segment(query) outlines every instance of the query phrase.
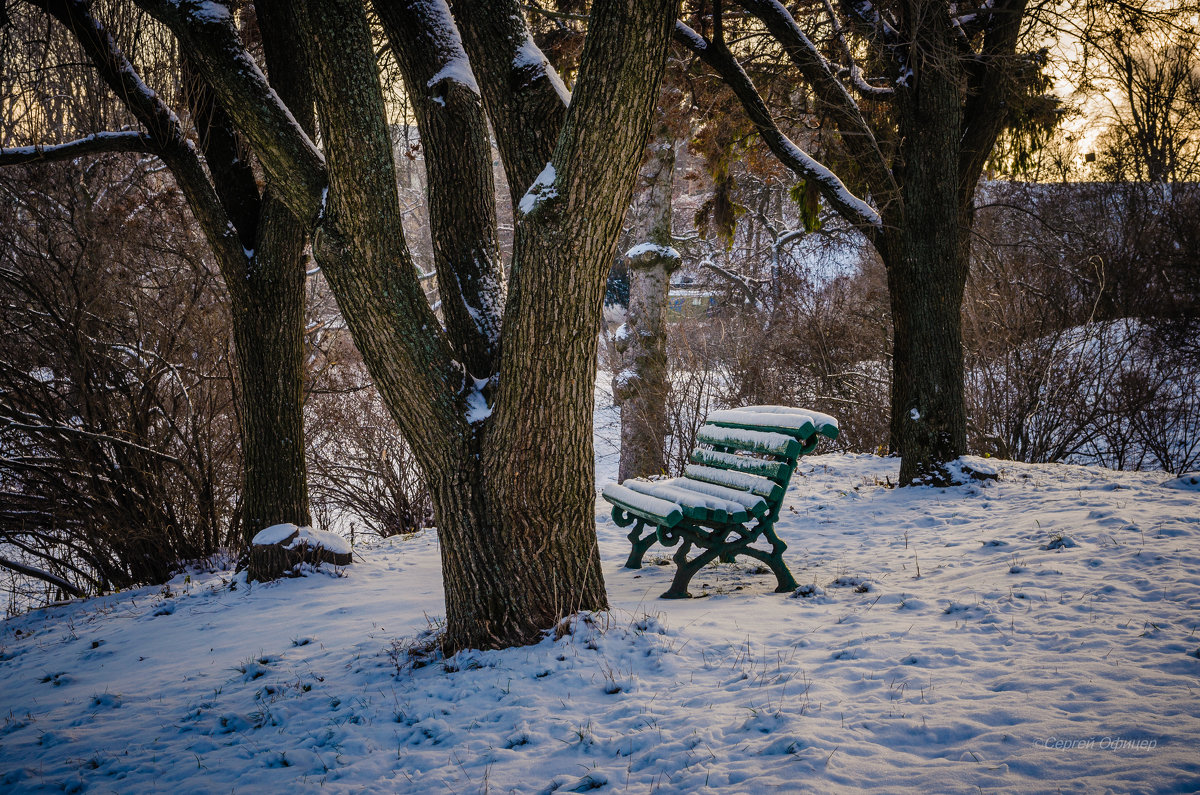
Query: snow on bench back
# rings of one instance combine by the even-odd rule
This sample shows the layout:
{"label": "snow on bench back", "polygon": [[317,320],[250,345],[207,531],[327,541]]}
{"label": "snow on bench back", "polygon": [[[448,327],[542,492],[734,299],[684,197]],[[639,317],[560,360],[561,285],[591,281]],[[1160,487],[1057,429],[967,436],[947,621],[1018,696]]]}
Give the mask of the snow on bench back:
{"label": "snow on bench back", "polygon": [[791,406],[744,406],[735,411],[751,412],[757,414],[805,414],[823,435],[827,428],[834,431],[838,430],[838,418],[817,411],[813,411],[809,408],[798,408]]}
{"label": "snow on bench back", "polygon": [[777,455],[792,456],[799,450],[799,444],[793,436],[779,433],[736,428],[728,428],[712,425],[704,425],[697,436],[697,441],[721,446],[733,449],[740,449]]}
{"label": "snow on bench back", "polygon": [[748,492],[773,500],[781,496],[783,487],[768,478],[747,473],[691,464],[685,468],[685,476],[697,480],[705,481],[730,488]]}
{"label": "snow on bench back", "polygon": [[741,504],[747,510],[751,512],[756,516],[760,516],[768,512],[769,506],[764,498],[748,491],[721,485],[716,483],[686,477],[674,478],[659,482],[669,486],[678,486],[693,491],[702,492],[717,497]]}
{"label": "snow on bench back", "polygon": [[723,410],[712,413],[708,418],[708,422],[725,422],[802,430],[807,421],[819,432],[836,437],[839,426],[836,418],[814,410],[794,407],[771,405],[759,405]]}

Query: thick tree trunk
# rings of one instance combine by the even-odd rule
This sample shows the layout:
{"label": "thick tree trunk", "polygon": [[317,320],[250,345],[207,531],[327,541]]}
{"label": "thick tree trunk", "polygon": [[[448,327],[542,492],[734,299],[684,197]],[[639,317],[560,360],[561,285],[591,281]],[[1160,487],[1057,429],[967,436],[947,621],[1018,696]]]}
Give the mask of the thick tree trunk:
{"label": "thick tree trunk", "polygon": [[[605,609],[607,604],[595,530],[595,484],[592,418],[599,320],[605,282],[646,139],[661,77],[675,4],[669,0],[636,3],[619,1],[594,4],[579,83],[550,163],[519,211],[508,305],[504,319],[500,377],[495,413],[482,433],[482,507],[466,511],[450,497],[439,511],[439,528],[444,535],[443,571],[447,586],[448,638],[453,645],[508,645],[533,642],[565,615],[580,609]],[[483,527],[454,526],[481,513],[492,521]]]}
{"label": "thick tree trunk", "polygon": [[[595,530],[593,481],[580,478],[581,460],[592,453],[590,423],[581,424],[576,416],[567,425],[576,431],[574,442],[579,455],[566,462],[549,455],[539,456],[537,468],[505,466],[507,445],[481,451],[481,455],[456,456],[457,468],[436,470],[429,479],[441,543],[441,562],[446,595],[446,629],[444,645],[448,652],[467,647],[488,648],[535,643],[563,617],[579,610],[600,610],[608,607]],[[547,483],[555,484],[537,500],[529,498],[530,485],[544,488]],[[534,448],[547,440],[535,432],[526,441]]]}
{"label": "thick tree trunk", "polygon": [[259,241],[247,268],[246,284],[231,307],[241,406],[240,418],[243,455],[243,537],[247,544],[259,530],[281,522],[303,526],[311,523],[307,490],[303,413],[304,400],[303,323],[305,273],[299,258],[305,242],[304,228],[285,207],[268,193],[259,216]]}
{"label": "thick tree trunk", "polygon": [[901,455],[900,484],[947,481],[944,463],[963,454],[966,448],[966,417],[963,384],[961,307],[968,267],[966,239],[958,171],[963,97],[952,35],[943,13],[928,13],[940,4],[926,1],[914,14],[914,38],[925,46],[910,50],[913,72],[895,97],[901,148],[896,171],[902,192],[903,217],[887,217],[878,244],[887,267],[894,333],[890,447]]}
{"label": "thick tree trunk", "polygon": [[631,210],[634,245],[626,255],[630,287],[627,320],[618,331],[614,345],[620,357],[618,371],[613,382],[613,397],[621,412],[621,443],[619,479],[665,474],[665,447],[669,391],[666,337],[666,309],[671,275],[680,264],[680,256],[671,246],[671,217],[675,149],[665,130],[660,126],[658,138],[647,147],[647,154],[639,175],[640,201]]}

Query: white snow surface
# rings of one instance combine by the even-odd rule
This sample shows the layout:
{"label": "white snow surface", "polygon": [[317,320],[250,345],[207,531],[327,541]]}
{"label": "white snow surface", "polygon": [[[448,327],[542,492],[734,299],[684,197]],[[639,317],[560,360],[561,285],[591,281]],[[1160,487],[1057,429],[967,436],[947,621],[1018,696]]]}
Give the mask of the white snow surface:
{"label": "white snow surface", "polygon": [[[673,574],[668,549],[652,547],[643,570],[622,569],[629,543],[596,502],[600,555],[613,610],[578,618],[571,633],[526,648],[461,654],[420,668],[394,664],[392,651],[413,643],[444,611],[436,533],[357,545],[355,565],[265,585],[246,583],[225,571],[194,570],[170,583],[36,611],[0,623],[0,791],[492,793],[573,791],[691,793],[1190,792],[1200,790],[1200,630],[1200,492],[1170,487],[1164,474],[990,461],[1000,478],[956,487],[894,489],[898,460],[862,455],[819,455],[802,459],[777,527],[800,587],[794,598],[773,593],[774,579],[751,561],[705,567],[691,583],[694,600],[659,601]],[[598,482],[614,480],[612,407],[597,401]]]}
{"label": "white snow surface", "polygon": [[291,523],[282,523],[270,526],[258,532],[252,539],[251,544],[257,546],[266,546],[281,543],[286,540],[299,531],[299,526]]}
{"label": "white snow surface", "polygon": [[775,405],[755,405],[751,406],[741,407],[733,410],[763,415],[783,415],[787,416],[796,415],[807,416],[816,427],[829,426],[835,428],[839,427],[838,420],[832,416],[812,409]]}
{"label": "white snow surface", "polygon": [[527,84],[544,75],[550,82],[552,87],[564,105],[569,105],[571,98],[571,93],[549,60],[535,43],[532,38],[526,37],[514,56],[513,63],[514,70],[528,73]]}
{"label": "white snow surface", "polygon": [[672,500],[664,499],[633,489],[628,486],[609,483],[603,487],[601,493],[607,500],[618,502],[633,509],[664,518],[674,511],[682,511],[681,507]]}
{"label": "white snow surface", "polygon": [[552,163],[548,162],[518,203],[518,211],[523,214],[530,214],[541,201],[553,198],[558,195],[554,184],[556,177],[556,171]]}
{"label": "white snow surface", "polygon": [[765,477],[749,473],[694,464],[688,464],[685,469],[685,474],[694,478],[768,497],[776,490],[775,482]]}
{"label": "white snow surface", "polygon": [[681,259],[680,253],[673,246],[666,246],[649,242],[644,242],[631,247],[626,253],[626,258],[635,259],[647,253],[652,253],[659,257],[677,260]]}
{"label": "white snow surface", "polygon": [[705,442],[721,443],[725,446],[752,449],[768,450],[782,448],[795,443],[793,436],[773,432],[734,428],[728,428],[712,425],[704,425],[701,430],[701,434]]}
{"label": "white snow surface", "polygon": [[427,81],[427,87],[434,87],[444,80],[448,79],[458,83],[478,95],[480,92],[469,63],[465,57],[449,61],[432,77]]}
{"label": "white snow surface", "polygon": [[424,0],[420,12],[426,22],[425,35],[429,36],[435,49],[440,53],[443,65],[435,75],[427,81],[427,87],[434,87],[443,80],[450,79],[462,85],[478,95],[480,91],[462,43],[461,37],[453,20],[448,4],[443,0]]}
{"label": "white snow surface", "polygon": [[683,479],[672,479],[668,481],[649,481],[637,479],[629,479],[622,484],[629,489],[681,505],[693,508],[702,508],[712,511],[723,511],[727,513],[738,513],[744,509],[740,503],[701,491],[691,490]]}

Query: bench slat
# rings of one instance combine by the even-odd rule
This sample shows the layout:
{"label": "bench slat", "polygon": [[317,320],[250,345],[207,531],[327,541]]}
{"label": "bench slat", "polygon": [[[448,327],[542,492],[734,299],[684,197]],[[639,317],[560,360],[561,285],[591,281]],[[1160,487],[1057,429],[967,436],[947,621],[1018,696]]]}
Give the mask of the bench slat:
{"label": "bench slat", "polygon": [[684,473],[686,477],[752,493],[767,499],[773,503],[778,502],[784,492],[784,487],[769,479],[757,475],[692,464],[686,467]]}
{"label": "bench slat", "polygon": [[759,405],[755,406],[740,407],[735,411],[766,415],[803,415],[809,418],[818,432],[830,439],[836,439],[839,434],[839,424],[836,418],[824,413],[809,409],[775,405]]}
{"label": "bench slat", "polygon": [[749,512],[740,504],[704,493],[688,489],[678,483],[669,484],[665,481],[648,481],[637,479],[625,481],[626,486],[635,491],[662,499],[672,501],[680,506],[685,517],[700,521],[711,521],[720,523],[735,522],[746,522],[749,518]]}
{"label": "bench slat", "polygon": [[604,499],[630,513],[655,524],[670,528],[682,521],[683,515],[681,507],[673,502],[638,492],[618,484],[607,484],[601,492]]}
{"label": "bench slat", "polygon": [[791,458],[795,457],[801,449],[801,443],[791,435],[779,433],[736,428],[728,428],[705,424],[696,436],[698,442],[735,449],[739,449]]}
{"label": "bench slat", "polygon": [[788,467],[786,463],[732,453],[728,453],[702,448],[697,448],[692,451],[690,458],[691,462],[697,464],[767,477],[777,482],[781,482],[789,476]]}
{"label": "bench slat", "polygon": [[709,415],[706,421],[710,424],[726,427],[786,434],[805,441],[816,432],[816,426],[811,417],[801,413],[759,413],[737,409],[729,409],[714,412]]}
{"label": "bench slat", "polygon": [[771,507],[763,497],[749,492],[716,484],[708,481],[693,479],[686,476],[662,482],[707,494],[741,504],[755,518],[766,515],[770,511]]}

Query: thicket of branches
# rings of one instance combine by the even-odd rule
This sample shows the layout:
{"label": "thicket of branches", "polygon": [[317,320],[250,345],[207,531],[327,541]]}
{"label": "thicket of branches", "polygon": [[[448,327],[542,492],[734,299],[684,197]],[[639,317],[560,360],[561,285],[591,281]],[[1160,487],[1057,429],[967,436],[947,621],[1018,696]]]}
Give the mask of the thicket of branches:
{"label": "thicket of branches", "polygon": [[238,453],[222,287],[208,263],[178,193],[154,162],[131,155],[84,163],[58,164],[0,171],[0,294],[4,295],[0,326],[6,354],[0,358],[0,556],[3,567],[33,576],[55,594],[95,593],[163,580],[180,561],[204,557],[226,544],[237,510]]}

